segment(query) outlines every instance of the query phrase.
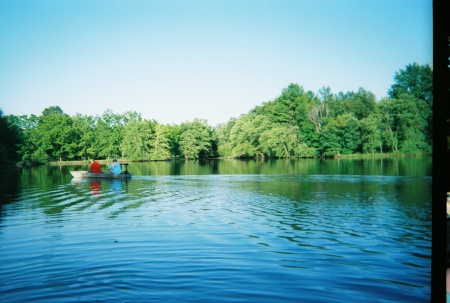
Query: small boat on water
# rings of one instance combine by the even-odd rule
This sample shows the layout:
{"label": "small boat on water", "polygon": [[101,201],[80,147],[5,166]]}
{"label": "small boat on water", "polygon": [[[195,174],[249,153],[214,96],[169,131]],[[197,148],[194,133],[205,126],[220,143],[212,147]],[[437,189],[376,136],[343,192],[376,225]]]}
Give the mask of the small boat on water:
{"label": "small boat on water", "polygon": [[104,173],[91,173],[87,171],[70,171],[71,175],[75,178],[79,179],[84,178],[93,178],[114,179],[129,179],[132,177],[132,173],[124,172],[120,174]]}

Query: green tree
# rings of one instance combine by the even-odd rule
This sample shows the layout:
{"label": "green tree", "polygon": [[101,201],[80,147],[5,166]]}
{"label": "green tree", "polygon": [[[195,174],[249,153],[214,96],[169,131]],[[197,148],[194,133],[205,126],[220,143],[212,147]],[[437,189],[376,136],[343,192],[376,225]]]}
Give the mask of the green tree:
{"label": "green tree", "polygon": [[259,139],[261,148],[266,155],[281,158],[289,158],[292,156],[297,156],[308,157],[315,156],[316,153],[314,148],[310,148],[303,142],[301,142],[297,126],[293,126],[289,124],[277,124],[270,128],[263,131]]}
{"label": "green tree", "polygon": [[35,115],[26,116],[28,115],[17,116],[9,115],[8,120],[17,127],[20,131],[21,141],[18,146],[18,152],[20,156],[22,161],[27,163],[34,162],[39,162],[41,161],[36,161],[33,157],[37,149],[36,142],[36,128],[38,121],[38,117]]}
{"label": "green tree", "polygon": [[323,122],[324,124],[325,119],[327,119],[329,114],[329,108],[327,104],[325,103],[321,103],[319,104],[313,105],[307,115],[309,121],[314,124],[316,132],[319,134],[322,128]]}
{"label": "green tree", "polygon": [[218,152],[219,156],[224,157],[232,157],[232,144],[230,139],[230,135],[232,127],[234,126],[236,122],[236,118],[232,118],[225,124],[220,124],[216,126],[213,130],[214,137],[217,142],[218,148]]}
{"label": "green tree", "polygon": [[384,98],[378,105],[382,124],[383,136],[388,147],[394,152],[400,151],[404,153],[426,153],[431,151],[431,146],[427,141],[428,123],[431,110],[428,102],[418,99],[409,94],[401,94],[397,99]]}
{"label": "green tree", "polygon": [[283,89],[281,95],[272,101],[264,102],[262,106],[257,107],[249,112],[258,115],[263,115],[273,123],[285,123],[300,126],[300,123],[307,120],[307,114],[313,105],[320,103],[319,99],[310,91],[305,92],[303,88],[297,84],[290,84],[289,86]]}
{"label": "green tree", "polygon": [[67,160],[74,159],[78,153],[77,146],[79,139],[78,133],[73,129],[73,121],[70,116],[64,113],[60,107],[56,106],[52,106],[45,109],[39,117],[34,134],[32,138],[37,149],[34,153],[34,158],[41,162],[44,162],[50,159]]}
{"label": "green tree", "polygon": [[379,106],[380,110],[379,114],[381,119],[382,129],[382,137],[386,145],[391,151],[396,152],[398,151],[398,124],[396,116],[396,111],[393,107],[391,103],[391,99],[386,98],[381,101]]}
{"label": "green tree", "polygon": [[264,148],[260,143],[260,137],[263,132],[272,128],[274,124],[264,115],[259,115],[251,112],[250,114],[241,116],[232,127],[230,131],[230,141],[231,141],[233,157],[256,157],[265,158]]}
{"label": "green tree", "polygon": [[260,138],[260,144],[261,148],[266,155],[273,156],[283,158],[290,158],[294,153],[295,148],[298,142],[298,127],[284,124],[278,124],[262,132]]}
{"label": "green tree", "polygon": [[325,125],[319,137],[320,147],[320,152],[323,157],[335,156],[339,156],[342,152],[341,139],[339,133],[339,129],[332,123]]}
{"label": "green tree", "polygon": [[427,137],[429,129],[429,121],[431,114],[430,102],[429,104],[424,100],[418,99],[408,94],[399,95],[399,101],[402,105],[403,109],[398,113],[398,117],[402,132],[401,151],[406,154],[413,153],[427,153],[431,152],[431,146],[428,142]]}
{"label": "green tree", "polygon": [[14,119],[10,116],[4,116],[2,111],[0,108],[0,163],[6,163],[12,161],[16,161],[20,160],[20,155],[19,153],[23,138],[21,134],[21,130],[18,125],[14,123]]}
{"label": "green tree", "polygon": [[192,122],[182,123],[180,127],[180,139],[179,143],[180,153],[186,160],[192,159],[196,159],[202,157],[209,156],[211,145],[211,141],[212,139],[211,134],[212,130],[207,124],[205,120],[196,119]]}
{"label": "green tree", "polygon": [[122,152],[124,157],[131,160],[148,160],[150,157],[150,141],[153,135],[154,130],[154,126],[151,122],[147,121],[131,121],[123,127],[123,138],[120,144],[120,148]]}
{"label": "green tree", "polygon": [[375,112],[377,103],[376,102],[376,98],[373,93],[362,88],[360,88],[357,92],[352,94],[352,98],[350,104],[353,110],[349,110],[349,112],[353,113],[355,117],[359,120],[369,117],[373,113]]}
{"label": "green tree", "polygon": [[388,92],[389,97],[394,99],[398,99],[402,94],[411,94],[415,98],[426,102],[433,103],[433,72],[432,68],[428,65],[420,65],[416,63],[406,65],[406,68],[395,73],[394,79],[394,83]]}
{"label": "green tree", "polygon": [[358,151],[361,143],[361,137],[360,132],[359,121],[351,114],[345,114],[339,116],[335,118],[335,123],[339,130],[339,134],[342,139],[342,154],[351,154]]}
{"label": "green tree", "polygon": [[95,125],[95,119],[91,116],[83,115],[78,113],[72,118],[73,122],[73,129],[78,133],[79,141],[75,143],[79,146],[77,148],[78,152],[77,154],[78,158],[85,160],[92,158],[97,159],[99,152],[96,148]]}
{"label": "green tree", "polygon": [[375,116],[370,116],[361,120],[360,119],[361,135],[362,147],[363,153],[373,153],[377,150],[382,151],[382,141],[381,137],[380,122]]}
{"label": "green tree", "polygon": [[359,120],[367,117],[371,114],[376,110],[376,98],[374,94],[361,88],[356,92],[349,92],[345,93],[345,94],[341,92],[329,103],[331,116],[336,117],[340,115],[347,114],[352,114]]}
{"label": "green tree", "polygon": [[[320,144],[319,143],[319,139],[320,133],[317,133],[315,126],[309,121],[301,121],[299,127],[299,137],[301,137],[303,142],[309,147],[316,149],[319,148]],[[322,130],[322,126],[327,122],[328,118],[322,121],[321,132]]]}
{"label": "green tree", "polygon": [[112,110],[108,109],[100,117],[96,117],[96,126],[95,131],[97,139],[97,144],[93,148],[99,151],[99,156],[104,158],[119,157],[123,157],[121,147],[121,143],[124,137],[124,128],[127,123],[134,121],[142,121],[141,115],[133,111],[129,111],[122,114],[114,113]]}
{"label": "green tree", "polygon": [[324,130],[320,133],[320,138],[323,156],[336,156],[350,154],[357,152],[360,147],[361,141],[361,135],[359,129],[359,121],[351,114],[344,114],[342,115],[338,115],[336,118],[330,119],[328,123],[324,126]]}
{"label": "green tree", "polygon": [[155,131],[150,140],[150,146],[151,146],[149,158],[151,160],[168,160],[174,157],[173,156],[170,150],[171,150],[170,140],[168,136],[168,129],[165,125],[157,124],[155,128]]}
{"label": "green tree", "polygon": [[[427,145],[432,146],[432,141],[433,133],[432,129],[433,121],[432,109],[433,105],[433,69],[428,65],[420,65],[414,62],[413,64],[407,65],[405,69],[396,72],[394,79],[394,83],[388,92],[390,98],[397,99],[405,98],[401,95],[410,95],[415,99],[421,115],[426,121],[425,132],[425,141]],[[422,136],[422,129],[417,135]],[[423,149],[426,147],[423,146],[418,149]]]}

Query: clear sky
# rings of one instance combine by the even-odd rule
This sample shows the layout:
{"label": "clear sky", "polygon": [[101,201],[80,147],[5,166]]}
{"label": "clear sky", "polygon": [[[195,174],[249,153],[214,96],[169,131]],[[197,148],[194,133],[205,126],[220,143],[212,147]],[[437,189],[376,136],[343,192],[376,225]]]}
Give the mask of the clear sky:
{"label": "clear sky", "polygon": [[386,96],[396,72],[413,63],[432,65],[432,0],[120,0],[0,0],[0,107],[6,115],[39,115],[47,107],[57,105],[67,114],[101,115],[107,108],[119,114],[130,110],[141,113],[144,119],[154,119],[160,123],[177,124],[198,118],[207,120],[209,125],[214,126],[246,113],[256,106],[276,98],[291,83],[296,83],[315,93],[323,86],[329,86],[333,93],[355,91],[361,87],[374,93],[378,100]]}

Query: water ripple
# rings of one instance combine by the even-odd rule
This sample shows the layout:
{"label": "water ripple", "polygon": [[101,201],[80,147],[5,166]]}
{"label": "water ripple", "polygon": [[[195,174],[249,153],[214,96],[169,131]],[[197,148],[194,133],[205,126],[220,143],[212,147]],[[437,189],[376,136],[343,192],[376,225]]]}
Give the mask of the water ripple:
{"label": "water ripple", "polygon": [[431,224],[418,209],[430,208],[421,201],[406,200],[388,189],[400,184],[407,190],[429,180],[405,178],[277,175],[187,176],[137,177],[129,182],[85,181],[62,184],[45,191],[32,188],[23,191],[17,201],[4,207],[0,230],[0,271],[3,278],[0,284],[1,302],[65,302],[78,301],[123,302],[130,301],[198,302],[205,298],[218,302],[246,301],[259,302],[359,302],[363,300],[375,302],[428,301],[430,289]]}

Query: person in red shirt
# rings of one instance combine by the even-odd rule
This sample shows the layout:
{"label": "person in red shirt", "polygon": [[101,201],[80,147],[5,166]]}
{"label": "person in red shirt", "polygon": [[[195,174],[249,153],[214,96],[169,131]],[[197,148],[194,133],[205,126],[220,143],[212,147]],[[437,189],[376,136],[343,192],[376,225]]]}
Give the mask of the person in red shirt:
{"label": "person in red shirt", "polygon": [[90,167],[90,171],[95,174],[101,173],[101,168],[100,164],[93,159],[91,161]]}

